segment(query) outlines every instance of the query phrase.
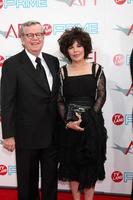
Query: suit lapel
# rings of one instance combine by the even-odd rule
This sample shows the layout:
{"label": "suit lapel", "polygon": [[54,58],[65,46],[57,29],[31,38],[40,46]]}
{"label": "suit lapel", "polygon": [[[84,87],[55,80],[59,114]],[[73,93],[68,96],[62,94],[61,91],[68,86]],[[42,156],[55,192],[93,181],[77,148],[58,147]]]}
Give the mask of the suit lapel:
{"label": "suit lapel", "polygon": [[45,81],[42,83],[40,79],[37,77],[36,70],[28,56],[25,51],[26,50],[22,51],[21,58],[22,66],[24,70],[36,83],[37,84],[46,91],[49,92],[50,92],[49,88],[48,87],[47,81]]}

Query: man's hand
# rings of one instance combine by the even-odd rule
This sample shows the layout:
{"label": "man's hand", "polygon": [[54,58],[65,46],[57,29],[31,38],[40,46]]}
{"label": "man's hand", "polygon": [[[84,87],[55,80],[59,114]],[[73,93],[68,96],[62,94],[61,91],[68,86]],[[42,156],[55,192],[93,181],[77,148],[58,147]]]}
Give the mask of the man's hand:
{"label": "man's hand", "polygon": [[9,151],[13,152],[15,148],[15,141],[14,137],[9,137],[11,138],[7,138],[3,140],[3,147]]}

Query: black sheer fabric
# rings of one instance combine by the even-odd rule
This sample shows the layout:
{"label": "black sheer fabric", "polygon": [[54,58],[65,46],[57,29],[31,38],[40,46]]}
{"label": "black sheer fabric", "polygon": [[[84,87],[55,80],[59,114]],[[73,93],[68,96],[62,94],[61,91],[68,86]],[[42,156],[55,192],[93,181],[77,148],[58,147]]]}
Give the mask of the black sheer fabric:
{"label": "black sheer fabric", "polygon": [[102,71],[98,78],[97,82],[97,86],[96,99],[94,106],[94,111],[97,112],[101,110],[106,100],[106,81],[105,76],[103,72],[104,71]]}

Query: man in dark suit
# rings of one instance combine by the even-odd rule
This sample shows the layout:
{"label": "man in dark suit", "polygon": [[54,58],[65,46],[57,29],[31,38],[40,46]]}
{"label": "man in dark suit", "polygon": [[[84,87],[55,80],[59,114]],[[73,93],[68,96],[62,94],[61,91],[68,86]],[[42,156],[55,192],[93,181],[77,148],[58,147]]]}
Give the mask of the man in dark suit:
{"label": "man in dark suit", "polygon": [[[44,42],[44,31],[43,26],[38,22],[32,20],[21,25],[20,34],[21,41],[24,48],[23,51],[11,57],[4,62],[2,70],[1,87],[1,101],[2,123],[3,145],[8,151],[12,151],[16,149],[17,182],[18,184],[18,200],[39,200],[39,194],[38,186],[39,178],[39,167],[40,165],[41,181],[42,200],[56,200],[57,194],[57,157],[56,138],[57,130],[56,132],[57,120],[57,100],[59,85],[58,71],[59,69],[59,62],[57,58],[49,54],[43,53],[42,50]],[[38,56],[41,63],[39,63],[35,60]],[[41,76],[38,70],[38,64],[40,69],[41,64]]]}

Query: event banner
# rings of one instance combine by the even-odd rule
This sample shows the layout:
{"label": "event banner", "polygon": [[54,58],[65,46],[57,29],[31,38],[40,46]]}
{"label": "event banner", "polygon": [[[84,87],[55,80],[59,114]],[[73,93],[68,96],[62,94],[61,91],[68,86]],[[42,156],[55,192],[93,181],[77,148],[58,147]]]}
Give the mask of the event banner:
{"label": "event banner", "polygon": [[[58,39],[65,29],[68,29],[75,26],[81,27],[91,35],[93,47],[93,51],[89,57],[89,61],[94,61],[102,65],[107,81],[107,99],[103,109],[103,113],[108,134],[107,147],[107,159],[105,163],[106,176],[105,180],[96,184],[96,192],[123,194],[130,194],[131,190],[131,185],[133,178],[133,137],[132,124],[133,120],[132,116],[133,100],[133,87],[131,83],[130,66],[129,67],[130,56],[133,46],[133,0],[20,0],[0,0],[0,67],[2,67],[4,60],[17,53],[23,49],[19,36],[19,30],[21,26],[21,23],[31,20],[36,20],[41,22],[45,29],[45,42],[43,51],[54,55],[58,57],[60,61],[60,66],[62,66],[65,62],[63,55],[59,52]],[[4,149],[2,145],[2,133],[0,128],[0,187],[17,187],[16,174],[15,152],[9,152]],[[69,190],[69,184],[65,182],[58,182],[58,190]]]}

